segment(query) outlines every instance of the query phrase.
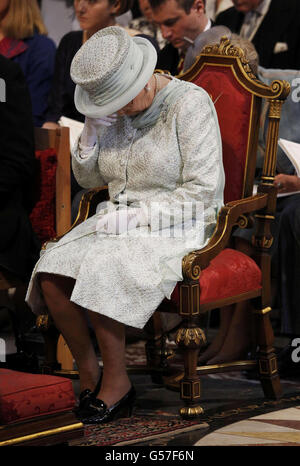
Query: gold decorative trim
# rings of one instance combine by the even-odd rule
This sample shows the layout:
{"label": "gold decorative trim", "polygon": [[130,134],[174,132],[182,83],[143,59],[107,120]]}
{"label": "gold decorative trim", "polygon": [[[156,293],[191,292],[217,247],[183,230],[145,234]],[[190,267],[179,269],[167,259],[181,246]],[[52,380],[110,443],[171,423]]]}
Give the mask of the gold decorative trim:
{"label": "gold decorative trim", "polygon": [[271,376],[277,373],[278,371],[277,365],[277,361],[276,357],[272,357],[272,358],[264,360],[259,360],[259,371],[260,375],[264,375]]}
{"label": "gold decorative trim", "polygon": [[181,408],[180,408],[179,412],[182,417],[188,418],[192,418],[197,417],[204,413],[204,411],[202,407],[201,406],[197,406],[191,407],[186,406]]}
{"label": "gold decorative trim", "polygon": [[194,252],[192,252],[183,258],[182,263],[183,273],[185,277],[191,280],[198,280],[200,276],[201,272],[201,269],[199,265],[195,264],[194,265],[194,261],[197,257],[197,254]]}
{"label": "gold decorative trim", "polygon": [[51,429],[33,434],[31,434],[3,441],[0,441],[0,446],[8,446],[15,445],[19,443],[37,439],[45,437],[51,435],[58,434],[78,429],[83,427],[83,425],[81,422],[73,424],[70,425],[57,428]]}
{"label": "gold decorative trim", "polygon": [[263,214],[255,214],[255,217],[258,218],[273,220],[275,219],[275,216],[271,215]]}
{"label": "gold decorative trim", "polygon": [[240,216],[237,220],[237,221],[234,225],[238,226],[239,228],[243,229],[247,228],[248,224],[249,224],[249,220],[247,216],[245,215],[240,215]]}
{"label": "gold decorative trim", "polygon": [[[180,300],[179,307],[179,312],[181,316],[194,316],[199,314],[200,310],[200,294],[199,283],[194,284],[180,284],[179,296]],[[183,304],[184,298],[187,300],[187,312],[185,312]],[[193,304],[196,303],[196,306]]]}
{"label": "gold decorative trim", "polygon": [[273,182],[272,183],[273,185],[274,177],[275,176],[270,176],[262,175],[261,179],[264,180]]}
{"label": "gold decorative trim", "polygon": [[264,315],[272,311],[272,308],[271,307],[267,307],[261,310],[254,310],[253,313],[255,314]]}
{"label": "gold decorative trim", "polygon": [[256,247],[268,249],[271,248],[271,247],[273,243],[273,236],[272,238],[268,238],[265,236],[264,236],[257,238],[255,237],[256,236],[252,237],[252,245]]}
{"label": "gold decorative trim", "polygon": [[223,36],[220,40],[220,44],[208,45],[203,49],[201,53],[208,54],[213,54],[227,56],[235,57],[240,59],[242,65],[244,70],[248,77],[255,81],[258,81],[257,77],[253,73],[248,61],[245,56],[243,49],[230,43],[230,41],[227,36]]}
{"label": "gold decorative trim", "polygon": [[[283,101],[281,100],[270,100],[269,114],[269,118],[271,118],[280,119],[281,115],[281,110],[283,103]],[[272,85],[277,83],[273,82]]]}
{"label": "gold decorative trim", "polygon": [[204,333],[200,328],[196,327],[197,328],[180,328],[177,332],[175,341],[177,345],[181,345],[182,344],[187,347],[191,345],[191,343],[196,345],[197,347],[206,343],[206,337]]}
{"label": "gold decorative trim", "polygon": [[201,392],[200,381],[187,381],[183,380],[180,384],[181,399],[184,400],[194,400],[201,397]]}
{"label": "gold decorative trim", "polygon": [[53,373],[59,375],[71,376],[78,376],[79,374],[78,370],[59,369],[55,370],[54,369]]}
{"label": "gold decorative trim", "polygon": [[254,368],[257,364],[257,362],[253,360],[240,360],[242,361],[237,361],[226,363],[222,363],[213,365],[197,366],[197,372],[207,371],[210,370],[221,369],[231,367],[235,368],[236,367],[253,366]]}
{"label": "gold decorative trim", "polygon": [[50,319],[49,315],[45,314],[42,314],[37,316],[36,321],[37,328],[42,331],[45,331],[49,329],[50,323]]}

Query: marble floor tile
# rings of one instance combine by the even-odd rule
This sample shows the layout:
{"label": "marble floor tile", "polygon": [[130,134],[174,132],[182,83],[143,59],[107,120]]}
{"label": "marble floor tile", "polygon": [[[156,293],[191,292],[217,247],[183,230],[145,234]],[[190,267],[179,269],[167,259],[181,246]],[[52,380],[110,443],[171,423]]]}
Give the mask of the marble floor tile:
{"label": "marble floor tile", "polygon": [[239,445],[239,446],[247,444],[248,445],[263,445],[267,444],[270,445],[278,443],[278,441],[270,439],[269,440],[242,436],[215,432],[209,434],[198,441],[193,445],[198,446],[226,446]]}

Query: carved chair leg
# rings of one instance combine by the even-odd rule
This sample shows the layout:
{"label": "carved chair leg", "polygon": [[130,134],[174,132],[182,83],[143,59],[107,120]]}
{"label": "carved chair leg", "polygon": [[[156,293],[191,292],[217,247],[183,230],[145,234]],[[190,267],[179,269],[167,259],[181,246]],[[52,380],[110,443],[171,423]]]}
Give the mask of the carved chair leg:
{"label": "carved chair leg", "polygon": [[193,418],[203,414],[203,409],[199,404],[201,392],[200,387],[200,378],[197,374],[197,362],[199,350],[205,343],[205,337],[204,333],[200,328],[196,326],[196,322],[194,322],[194,318],[190,318],[185,320],[182,327],[178,330],[176,338],[176,344],[183,349],[184,365],[184,376],[180,384],[180,395],[185,404],[185,406],[180,409],[180,415],[184,418]]}
{"label": "carved chair leg", "polygon": [[254,311],[256,323],[257,333],[258,353],[259,375],[261,383],[265,396],[270,399],[279,399],[282,395],[282,389],[277,367],[277,360],[273,346],[274,336],[272,327],[269,316],[270,309],[272,308],[268,307],[260,311]]}
{"label": "carved chair leg", "polygon": [[187,280],[179,284],[180,307],[179,312],[183,320],[182,324],[177,333],[175,341],[177,345],[183,349],[184,363],[184,375],[180,386],[181,398],[186,405],[180,409],[180,415],[185,418],[191,418],[199,416],[203,413],[203,408],[199,405],[200,397],[200,378],[197,373],[197,361],[200,348],[205,344],[206,340],[204,332],[198,327],[200,314],[200,290],[198,277],[194,280]]}

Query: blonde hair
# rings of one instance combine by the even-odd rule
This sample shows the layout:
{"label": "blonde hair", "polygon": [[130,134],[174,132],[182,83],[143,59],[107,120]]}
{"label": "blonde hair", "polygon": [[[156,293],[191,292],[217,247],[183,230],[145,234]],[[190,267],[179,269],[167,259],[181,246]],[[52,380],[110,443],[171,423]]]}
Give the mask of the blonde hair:
{"label": "blonde hair", "polygon": [[2,29],[5,36],[14,39],[23,39],[31,36],[36,32],[40,34],[47,35],[47,30],[42,19],[39,6],[38,5],[37,0],[10,0],[7,13],[2,21]]}

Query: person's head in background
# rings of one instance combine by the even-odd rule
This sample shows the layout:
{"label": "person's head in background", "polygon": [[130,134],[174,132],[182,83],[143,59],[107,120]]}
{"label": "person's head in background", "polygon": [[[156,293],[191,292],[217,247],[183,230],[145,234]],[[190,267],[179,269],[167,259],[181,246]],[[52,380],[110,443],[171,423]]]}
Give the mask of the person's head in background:
{"label": "person's head in background", "polygon": [[138,0],[139,8],[142,15],[143,16],[151,23],[153,22],[153,13],[149,0]]}
{"label": "person's head in background", "polygon": [[208,19],[205,13],[205,0],[149,0],[151,6],[153,11],[153,16],[154,22],[161,28],[162,36],[176,48],[181,49],[185,49],[192,43],[183,38],[185,37],[191,41],[194,41],[199,34],[204,31],[208,23]]}
{"label": "person's head in background", "polygon": [[133,0],[74,0],[74,9],[79,23],[82,30],[86,31],[88,36],[89,37],[99,30],[109,26],[116,25],[116,17],[125,13],[132,8]]}
{"label": "person's head in background", "polygon": [[237,34],[233,33],[232,34],[230,40],[231,44],[242,49],[244,51],[245,57],[248,62],[253,74],[257,76],[258,72],[259,62],[259,57],[255,47],[252,42],[247,39],[243,38]]}
{"label": "person's head in background", "polygon": [[258,54],[255,47],[252,42],[247,39],[243,38],[237,34],[231,32],[227,27],[223,26],[216,26],[201,34],[195,42],[194,46],[189,48],[185,56],[184,63],[183,71],[187,71],[194,63],[199,55],[202,51],[205,46],[210,45],[219,44],[222,37],[227,37],[230,41],[231,45],[241,48],[243,50],[245,58],[249,63],[252,73],[257,76],[259,63],[259,59]]}
{"label": "person's head in background", "polygon": [[235,7],[238,11],[246,14],[252,10],[256,9],[262,2],[264,0],[233,0],[233,3]]}
{"label": "person's head in background", "polygon": [[14,39],[23,39],[32,36],[35,32],[41,34],[47,34],[47,31],[41,16],[40,9],[36,0],[0,0],[0,38],[7,37]]}

